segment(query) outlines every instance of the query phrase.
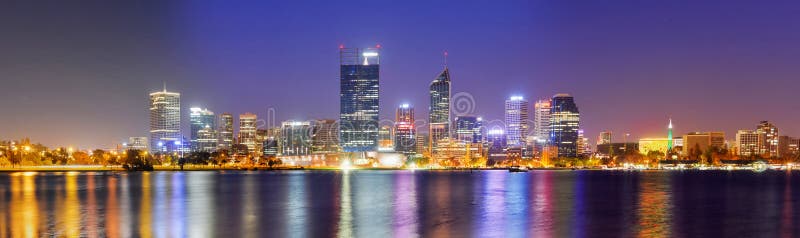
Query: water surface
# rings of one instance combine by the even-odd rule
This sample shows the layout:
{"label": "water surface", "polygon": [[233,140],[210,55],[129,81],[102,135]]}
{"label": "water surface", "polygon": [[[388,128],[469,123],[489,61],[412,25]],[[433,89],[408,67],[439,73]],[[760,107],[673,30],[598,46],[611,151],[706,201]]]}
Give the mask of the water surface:
{"label": "water surface", "polygon": [[742,237],[800,237],[800,186],[799,172],[699,171],[626,172],[622,171],[535,171],[527,173],[509,173],[505,171],[289,171],[278,172],[199,171],[195,172],[103,173],[0,173],[0,237],[82,236],[95,237],[451,237],[649,237],[657,236]]}

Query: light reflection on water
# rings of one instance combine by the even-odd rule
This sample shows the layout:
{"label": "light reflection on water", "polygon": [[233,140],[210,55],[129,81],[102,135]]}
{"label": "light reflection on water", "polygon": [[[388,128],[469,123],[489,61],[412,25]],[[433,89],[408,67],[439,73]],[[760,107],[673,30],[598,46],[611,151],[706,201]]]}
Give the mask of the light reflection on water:
{"label": "light reflection on water", "polygon": [[596,236],[653,237],[693,235],[702,236],[768,236],[791,237],[800,235],[796,208],[800,202],[800,190],[792,188],[800,179],[797,173],[777,172],[756,173],[744,172],[627,172],[587,171],[535,171],[527,173],[509,173],[505,171],[355,171],[209,172],[92,173],[13,173],[0,175],[0,237],[82,236],[87,237],[326,237],[429,237],[433,236],[530,237],[575,237]]}

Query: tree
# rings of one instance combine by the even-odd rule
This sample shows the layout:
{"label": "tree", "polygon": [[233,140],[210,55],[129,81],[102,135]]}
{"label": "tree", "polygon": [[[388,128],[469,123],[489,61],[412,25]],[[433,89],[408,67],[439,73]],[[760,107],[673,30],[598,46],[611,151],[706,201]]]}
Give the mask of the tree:
{"label": "tree", "polygon": [[73,160],[71,161],[73,165],[74,164],[80,164],[82,165],[91,164],[91,160],[89,155],[85,152],[79,151],[72,153],[72,156]]}
{"label": "tree", "polygon": [[131,149],[126,151],[125,156],[123,163],[123,168],[130,171],[153,171],[153,164],[143,152],[139,150]]}

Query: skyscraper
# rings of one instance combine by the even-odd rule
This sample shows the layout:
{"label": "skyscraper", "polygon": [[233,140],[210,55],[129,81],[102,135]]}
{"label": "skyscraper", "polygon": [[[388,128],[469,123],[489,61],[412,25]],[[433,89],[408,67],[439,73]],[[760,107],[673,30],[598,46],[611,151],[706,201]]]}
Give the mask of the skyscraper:
{"label": "skyscraper", "polygon": [[378,146],[379,114],[379,77],[380,67],[379,48],[373,49],[344,48],[340,46],[340,116],[339,137],[342,150],[346,152],[357,152],[376,151]]}
{"label": "skyscraper", "polygon": [[478,143],[482,142],[483,138],[482,131],[482,118],[474,116],[457,116],[455,122],[455,132],[457,140],[461,142],[468,143]]}
{"label": "skyscraper", "polygon": [[250,113],[239,114],[239,128],[238,143],[246,146],[248,150],[248,153],[252,153],[256,152],[256,127],[257,115]]}
{"label": "skyscraper", "polygon": [[402,104],[397,108],[394,129],[394,151],[404,153],[416,153],[416,132],[415,123],[414,108],[406,104]]}
{"label": "skyscraper", "polygon": [[578,130],[579,129],[580,117],[578,108],[574,101],[574,98],[568,94],[556,94],[552,99],[551,117],[550,124],[551,129],[550,136],[550,143],[557,147],[559,157],[577,157],[577,152]]}
{"label": "skyscraper", "polygon": [[441,139],[450,138],[450,132],[451,112],[450,108],[451,88],[451,81],[449,71],[446,65],[444,69],[429,85],[430,92],[429,125],[429,132],[431,148],[432,150]]}
{"label": "skyscraper", "polygon": [[214,113],[206,109],[196,108],[190,108],[190,138],[192,151],[201,151],[210,152],[215,150],[217,145],[216,140],[214,136],[216,127],[216,119]]}
{"label": "skyscraper", "polygon": [[610,131],[602,131],[598,137],[597,144],[597,145],[610,144],[611,142],[612,132]]}
{"label": "skyscraper", "polygon": [[522,147],[526,146],[526,139],[528,131],[528,101],[520,96],[513,96],[505,101],[505,120],[506,128],[505,133],[508,146],[517,147]]}
{"label": "skyscraper", "polygon": [[534,135],[537,141],[535,142],[538,144],[546,144],[549,139],[550,135],[550,119],[551,103],[550,99],[544,99],[542,100],[537,100],[534,106]]}
{"label": "skyscraper", "polygon": [[180,131],[181,126],[180,99],[180,94],[175,92],[168,92],[165,87],[163,91],[150,93],[150,144],[150,149],[152,153],[161,152],[173,152],[181,148],[182,142],[182,137]]}
{"label": "skyscraper", "polygon": [[218,140],[218,149],[230,150],[234,142],[234,131],[233,116],[229,113],[224,113],[220,115],[220,122],[218,132],[219,137]]}
{"label": "skyscraper", "polygon": [[780,157],[778,146],[779,142],[778,128],[773,124],[767,121],[761,121],[757,127],[756,131],[762,139],[760,144],[759,151],[762,156],[769,157]]}

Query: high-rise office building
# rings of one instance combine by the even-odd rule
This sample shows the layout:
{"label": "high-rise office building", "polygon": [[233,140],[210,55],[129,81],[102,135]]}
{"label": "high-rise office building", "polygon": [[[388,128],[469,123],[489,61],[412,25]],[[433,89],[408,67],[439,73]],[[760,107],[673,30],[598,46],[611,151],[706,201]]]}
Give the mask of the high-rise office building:
{"label": "high-rise office building", "polygon": [[340,114],[339,137],[341,147],[344,152],[364,152],[377,150],[378,145],[379,115],[379,71],[380,66],[379,49],[368,49],[346,48],[340,47]]}
{"label": "high-rise office building", "polygon": [[550,123],[551,103],[550,99],[545,99],[541,100],[537,100],[534,106],[534,119],[533,123],[534,131],[534,136],[536,140],[536,143],[541,145],[546,144],[549,139],[550,133]]}
{"label": "high-rise office building", "polygon": [[736,151],[739,156],[749,157],[750,156],[760,155],[761,142],[762,140],[758,132],[751,130],[739,130],[736,135]]}
{"label": "high-rise office building", "polygon": [[[217,145],[216,137],[214,137],[216,126],[216,119],[214,113],[206,109],[196,108],[190,108],[190,138],[192,151],[201,151],[210,152],[215,150]],[[201,130],[203,138],[201,140]]]}
{"label": "high-rise office building", "polygon": [[451,114],[450,102],[451,96],[451,80],[448,68],[446,66],[443,70],[429,85],[430,106],[429,111],[429,141],[431,149],[439,142],[443,139],[450,138]]}
{"label": "high-rise office building", "polygon": [[457,116],[455,122],[455,129],[456,139],[461,142],[468,143],[479,143],[483,141],[482,124],[483,121],[481,117],[471,116]]}
{"label": "high-rise office building", "polygon": [[337,124],[335,120],[331,119],[322,119],[314,121],[312,127],[313,131],[312,138],[312,153],[334,153],[339,152],[338,131]]}
{"label": "high-rise office building", "polygon": [[415,123],[414,108],[405,103],[397,107],[394,128],[394,151],[408,154],[412,153],[416,153],[416,132]]}
{"label": "high-rise office building", "polygon": [[577,150],[578,132],[580,121],[580,116],[578,108],[573,97],[568,94],[556,94],[551,101],[552,105],[550,117],[551,117],[550,124],[551,129],[550,134],[550,141],[549,143],[557,147],[559,157],[577,157]]}
{"label": "high-rise office building", "polygon": [[278,142],[275,137],[269,137],[265,138],[265,139],[262,143],[262,155],[265,157],[269,158],[273,158],[277,156],[279,151],[278,146]]}
{"label": "high-rise office building", "polygon": [[762,139],[759,149],[760,154],[765,157],[780,157],[779,150],[779,139],[778,128],[773,124],[767,121],[761,121],[757,127],[756,131]]}
{"label": "high-rise office building", "polygon": [[507,138],[506,141],[508,146],[517,147],[522,147],[526,145],[526,139],[528,131],[528,101],[521,96],[513,96],[505,101],[505,115],[504,115],[506,127],[505,132]]}
{"label": "high-rise office building", "polygon": [[180,93],[172,92],[168,92],[165,87],[163,91],[150,93],[149,97],[150,99],[150,149],[152,153],[161,152],[174,152],[182,148],[182,137],[180,131],[181,127],[180,123],[181,119]]}
{"label": "high-rise office building", "polygon": [[286,121],[282,123],[280,140],[281,140],[279,144],[282,155],[307,155],[311,153],[312,143],[312,128],[310,122],[306,121]]}
{"label": "high-rise office building", "polygon": [[248,150],[248,153],[256,153],[256,133],[257,129],[256,127],[257,115],[250,113],[239,114],[239,126],[238,143],[246,146]]}
{"label": "high-rise office building", "polygon": [[591,154],[591,149],[589,144],[589,140],[584,135],[584,131],[581,129],[578,130],[577,150],[577,154],[587,156]]}
{"label": "high-rise office building", "polygon": [[220,115],[220,121],[218,131],[218,149],[228,150],[229,152],[234,142],[234,125],[233,118],[232,114],[228,113],[224,113]]}

